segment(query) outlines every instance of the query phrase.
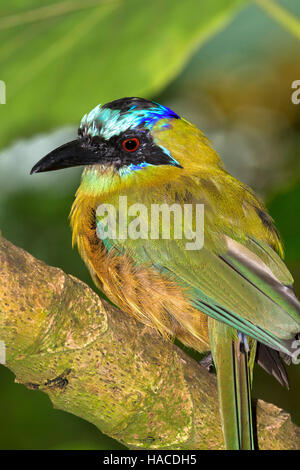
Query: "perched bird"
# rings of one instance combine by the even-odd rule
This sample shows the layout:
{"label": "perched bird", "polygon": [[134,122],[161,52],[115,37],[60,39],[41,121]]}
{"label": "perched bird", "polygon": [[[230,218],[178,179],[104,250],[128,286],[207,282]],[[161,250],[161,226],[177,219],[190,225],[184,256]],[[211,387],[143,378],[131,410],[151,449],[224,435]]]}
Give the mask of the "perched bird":
{"label": "perched bird", "polygon": [[[284,385],[288,385],[287,378],[280,356],[289,361],[295,350],[295,340],[300,330],[300,304],[293,291],[293,279],[282,260],[283,248],[277,231],[263,204],[251,189],[226,172],[219,157],[203,134],[192,124],[158,103],[139,98],[123,98],[98,107],[83,117],[76,140],[63,145],[46,156],[33,167],[32,173],[48,171],[80,165],[85,167],[71,212],[73,239],[97,286],[119,307],[167,337],[176,337],[184,344],[200,352],[211,351],[217,374],[219,401],[226,449],[254,449],[251,410],[251,387],[253,366],[255,359]],[[191,234],[196,233],[199,221],[194,211],[183,235],[175,210],[201,206],[204,210],[204,238],[190,248]],[[152,234],[153,220],[147,219],[152,209],[162,209],[161,205],[171,208],[169,224],[170,234],[166,236],[164,223],[159,219],[156,232]],[[104,205],[115,208],[115,218],[104,217],[99,209]],[[129,235],[130,206],[140,215]],[[127,208],[120,209],[120,197],[126,200]]]}

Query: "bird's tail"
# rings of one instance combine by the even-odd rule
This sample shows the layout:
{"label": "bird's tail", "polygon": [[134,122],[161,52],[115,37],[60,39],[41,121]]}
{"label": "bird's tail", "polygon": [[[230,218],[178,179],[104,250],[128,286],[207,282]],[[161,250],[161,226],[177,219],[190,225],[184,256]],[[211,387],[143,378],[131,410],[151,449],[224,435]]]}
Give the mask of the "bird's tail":
{"label": "bird's tail", "polygon": [[251,389],[253,365],[255,356],[256,342],[252,340],[249,347],[247,338],[244,334],[238,333],[232,328],[211,318],[209,321],[212,353],[217,372],[217,376],[219,400],[223,431],[226,449],[235,450],[243,449],[250,450],[254,449],[251,404]]}

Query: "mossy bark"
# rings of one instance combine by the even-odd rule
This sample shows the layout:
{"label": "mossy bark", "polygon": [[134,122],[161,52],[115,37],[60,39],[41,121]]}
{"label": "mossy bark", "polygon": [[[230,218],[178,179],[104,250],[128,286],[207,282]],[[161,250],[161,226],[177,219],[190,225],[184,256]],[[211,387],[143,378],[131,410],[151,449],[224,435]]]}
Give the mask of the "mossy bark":
{"label": "mossy bark", "polygon": [[[47,393],[55,407],[77,415],[96,425],[100,430],[133,449],[223,449],[223,441],[219,415],[215,376],[200,366],[179,348],[160,337],[155,331],[140,324],[102,299],[82,282],[56,268],[50,267],[0,237],[0,340],[6,342],[6,366],[16,375],[16,381],[34,389],[38,389]],[[258,401],[257,407],[258,439],[260,449],[300,449],[300,430],[292,423],[289,415],[273,405]]]}

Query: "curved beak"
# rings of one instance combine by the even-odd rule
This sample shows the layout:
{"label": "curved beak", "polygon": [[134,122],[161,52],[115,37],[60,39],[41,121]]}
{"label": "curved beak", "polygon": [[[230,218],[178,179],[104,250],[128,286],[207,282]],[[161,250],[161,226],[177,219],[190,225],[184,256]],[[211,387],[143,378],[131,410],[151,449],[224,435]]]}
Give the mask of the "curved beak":
{"label": "curved beak", "polygon": [[40,160],[32,169],[30,173],[31,174],[42,172],[52,171],[70,167],[85,165],[89,165],[96,164],[99,160],[99,153],[98,155],[86,147],[82,146],[83,143],[78,139],[77,139],[63,145],[52,151]]}

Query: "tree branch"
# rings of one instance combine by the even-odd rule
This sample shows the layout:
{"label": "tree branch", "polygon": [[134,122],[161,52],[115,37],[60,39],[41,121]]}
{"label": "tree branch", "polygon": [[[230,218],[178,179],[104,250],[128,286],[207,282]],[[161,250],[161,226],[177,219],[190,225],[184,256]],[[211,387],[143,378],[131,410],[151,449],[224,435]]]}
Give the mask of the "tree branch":
{"label": "tree branch", "polygon": [[[0,237],[0,338],[6,345],[6,366],[16,374],[16,381],[34,389],[38,389],[47,393],[55,407],[77,415],[96,425],[100,430],[131,448],[174,449],[215,449],[224,448],[219,416],[215,376],[209,373],[180,349],[162,338],[153,330],[140,324],[102,299],[87,286],[77,279],[64,273],[59,269],[47,266],[24,251]],[[260,449],[300,449],[300,430],[292,423],[289,415],[273,405],[259,401],[257,407],[258,436]]]}

